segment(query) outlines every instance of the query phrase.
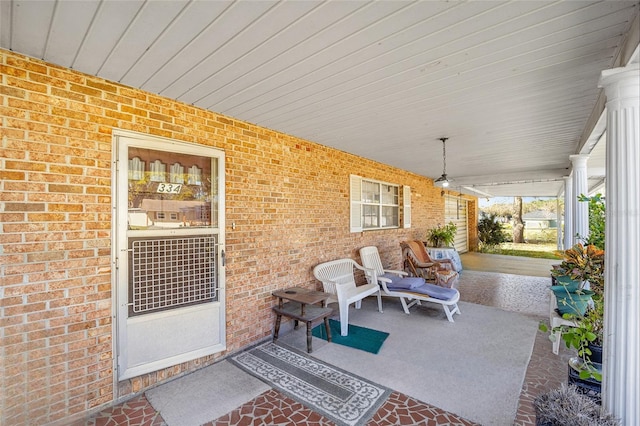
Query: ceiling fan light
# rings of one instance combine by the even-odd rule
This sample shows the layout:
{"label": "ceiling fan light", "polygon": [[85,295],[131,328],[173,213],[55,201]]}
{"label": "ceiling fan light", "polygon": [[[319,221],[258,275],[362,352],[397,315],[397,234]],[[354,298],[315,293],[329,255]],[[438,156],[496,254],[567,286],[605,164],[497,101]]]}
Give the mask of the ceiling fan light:
{"label": "ceiling fan light", "polygon": [[437,179],[434,182],[436,186],[441,187],[448,187],[450,183],[448,179],[446,174],[443,174],[442,176]]}
{"label": "ceiling fan light", "polygon": [[449,138],[440,138],[443,144],[443,173],[438,179],[434,181],[435,186],[443,188],[445,188],[449,187],[450,183],[447,177],[446,170],[446,140]]}

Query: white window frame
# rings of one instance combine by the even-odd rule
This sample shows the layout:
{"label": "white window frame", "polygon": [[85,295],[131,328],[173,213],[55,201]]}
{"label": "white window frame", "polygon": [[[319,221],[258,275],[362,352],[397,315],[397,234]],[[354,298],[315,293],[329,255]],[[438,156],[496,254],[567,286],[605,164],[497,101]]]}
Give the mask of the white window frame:
{"label": "white window frame", "polygon": [[[382,215],[383,207],[394,207],[397,213],[398,221],[402,220],[402,227],[406,228],[410,228],[411,224],[411,203],[410,196],[411,192],[409,186],[403,186],[387,182],[364,178],[356,175],[350,175],[350,231],[353,232],[388,229],[397,229],[401,227],[400,223],[390,226],[364,227],[363,207],[366,205],[376,205],[379,207],[378,212],[378,224],[382,223]],[[398,200],[397,204],[393,204],[383,203],[381,195],[375,203],[362,201],[362,190],[363,182],[376,184],[380,186],[385,185],[396,188],[398,195]],[[401,204],[403,208],[401,217]]]}

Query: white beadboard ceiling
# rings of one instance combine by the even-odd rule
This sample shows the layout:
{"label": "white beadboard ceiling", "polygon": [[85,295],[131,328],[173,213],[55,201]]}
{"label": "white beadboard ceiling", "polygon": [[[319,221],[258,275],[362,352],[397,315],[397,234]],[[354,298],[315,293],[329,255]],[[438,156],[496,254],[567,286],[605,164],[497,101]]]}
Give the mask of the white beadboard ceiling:
{"label": "white beadboard ceiling", "polygon": [[[0,47],[254,123],[432,178],[440,176],[443,166],[441,137],[448,137],[446,169],[456,191],[471,193],[469,187],[494,196],[556,196],[570,167],[569,155],[590,150],[593,141],[601,140],[602,126],[593,126],[600,115],[598,82],[601,71],[637,59],[637,1],[329,1],[145,1],[123,0],[32,1],[0,0]],[[592,185],[604,176],[603,143],[599,143],[589,164]]]}

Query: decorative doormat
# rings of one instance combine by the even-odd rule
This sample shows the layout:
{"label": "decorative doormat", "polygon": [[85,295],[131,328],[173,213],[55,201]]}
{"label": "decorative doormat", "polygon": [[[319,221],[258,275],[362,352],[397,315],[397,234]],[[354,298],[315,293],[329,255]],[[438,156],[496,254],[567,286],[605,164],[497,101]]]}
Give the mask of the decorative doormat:
{"label": "decorative doormat", "polygon": [[[385,332],[349,324],[347,336],[341,336],[341,325],[339,321],[329,319],[332,342],[338,344],[358,349],[372,353],[377,354],[389,334]],[[327,340],[326,330],[323,323],[313,328],[312,332],[313,336]]]}
{"label": "decorative doormat", "polygon": [[267,343],[232,357],[231,362],[309,408],[333,420],[336,424],[348,426],[365,425],[387,399],[391,391],[384,387],[313,358],[292,348],[286,348],[273,343]]}

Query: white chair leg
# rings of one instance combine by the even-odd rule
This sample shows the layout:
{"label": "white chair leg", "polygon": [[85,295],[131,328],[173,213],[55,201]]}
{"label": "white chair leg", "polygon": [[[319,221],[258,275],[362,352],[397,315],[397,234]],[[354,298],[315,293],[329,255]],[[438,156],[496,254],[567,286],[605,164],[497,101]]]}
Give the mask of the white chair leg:
{"label": "white chair leg", "polygon": [[407,304],[404,298],[402,297],[400,297],[400,299],[403,309],[406,314],[410,314]]}
{"label": "white chair leg", "polygon": [[444,310],[446,315],[449,322],[454,322],[453,315],[448,306],[447,305],[443,305]]}
{"label": "white chair leg", "polygon": [[358,299],[355,303],[355,307],[356,309],[360,309],[361,307],[361,298],[359,301]]}
{"label": "white chair leg", "polygon": [[378,308],[379,312],[382,313],[383,311],[382,307],[382,303],[381,294],[379,290],[377,294]]}
{"label": "white chair leg", "polygon": [[339,309],[340,320],[341,326],[341,336],[347,336],[348,334],[348,313],[349,305],[345,303],[346,304],[340,304]]}
{"label": "white chair leg", "polygon": [[452,316],[455,314],[461,315],[459,314],[461,313],[458,305],[456,304],[452,304],[454,305],[450,305],[449,309]]}

